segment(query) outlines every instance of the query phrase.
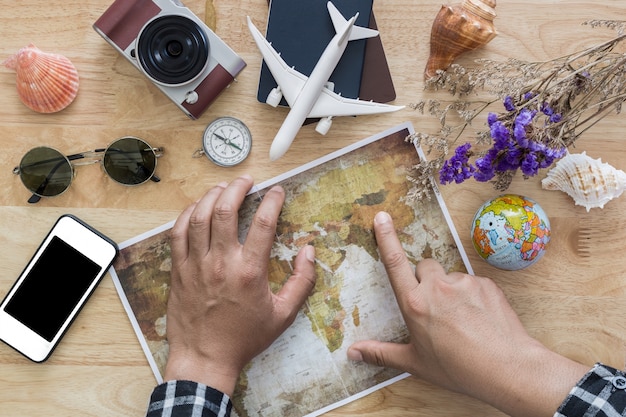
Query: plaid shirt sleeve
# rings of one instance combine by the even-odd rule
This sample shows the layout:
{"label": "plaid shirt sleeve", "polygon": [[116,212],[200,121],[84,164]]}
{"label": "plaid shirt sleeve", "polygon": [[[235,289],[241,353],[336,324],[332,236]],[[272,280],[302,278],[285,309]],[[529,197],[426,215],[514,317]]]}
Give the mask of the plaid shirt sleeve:
{"label": "plaid shirt sleeve", "polygon": [[554,417],[619,417],[626,416],[626,376],[624,372],[607,366],[598,362],[578,383],[570,392],[568,396],[554,415]]}
{"label": "plaid shirt sleeve", "polygon": [[147,417],[185,417],[189,416],[200,417],[226,417],[230,416],[232,405],[231,401],[228,395],[202,384],[190,381],[168,381],[155,388],[151,396],[147,413]]}

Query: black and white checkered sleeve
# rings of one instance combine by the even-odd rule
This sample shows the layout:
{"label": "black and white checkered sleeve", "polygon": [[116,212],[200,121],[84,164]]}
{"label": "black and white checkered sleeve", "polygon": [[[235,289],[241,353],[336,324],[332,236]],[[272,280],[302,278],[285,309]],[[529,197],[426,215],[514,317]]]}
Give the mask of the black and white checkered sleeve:
{"label": "black and white checkered sleeve", "polygon": [[607,366],[598,362],[578,383],[570,392],[568,396],[554,415],[554,417],[619,417],[626,416],[626,376],[624,372]]}
{"label": "black and white checkered sleeve", "polygon": [[190,381],[168,381],[155,388],[151,396],[147,413],[147,417],[185,417],[189,416],[208,417],[229,417],[231,412],[232,404],[228,395],[202,384]]}

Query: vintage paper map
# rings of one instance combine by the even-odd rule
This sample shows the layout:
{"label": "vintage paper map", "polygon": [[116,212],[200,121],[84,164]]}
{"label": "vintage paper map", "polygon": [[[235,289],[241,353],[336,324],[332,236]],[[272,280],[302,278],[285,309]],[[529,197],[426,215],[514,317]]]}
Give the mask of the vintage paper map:
{"label": "vintage paper map", "polygon": [[[315,290],[291,327],[266,351],[253,360],[242,373],[233,400],[234,415],[241,417],[262,416],[267,417],[316,416],[407,376],[397,371],[349,361],[346,356],[347,348],[355,341],[365,339],[404,342],[408,340],[408,334],[377,251],[372,226],[374,214],[383,209],[392,215],[407,254],[414,263],[428,256],[437,259],[449,270],[472,271],[437,189],[433,200],[410,204],[405,198],[410,187],[405,173],[423,154],[404,138],[414,130],[408,122],[259,185],[249,194],[240,212],[240,240],[244,239],[252,216],[265,191],[275,184],[280,184],[286,191],[286,201],[278,223],[277,236],[270,259],[270,287],[278,289],[291,271],[291,261],[302,245],[313,244],[316,249],[318,279]],[[159,383],[167,356],[165,329],[170,266],[169,233],[173,222],[121,244],[121,255],[112,268],[113,279]]]}

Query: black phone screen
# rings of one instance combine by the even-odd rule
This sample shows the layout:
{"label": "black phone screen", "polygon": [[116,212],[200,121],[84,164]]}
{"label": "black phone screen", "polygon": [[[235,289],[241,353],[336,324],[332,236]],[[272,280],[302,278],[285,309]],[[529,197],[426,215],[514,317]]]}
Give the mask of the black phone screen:
{"label": "black phone screen", "polygon": [[51,342],[98,274],[101,269],[98,265],[58,237],[54,236],[6,306],[5,311],[46,340]]}

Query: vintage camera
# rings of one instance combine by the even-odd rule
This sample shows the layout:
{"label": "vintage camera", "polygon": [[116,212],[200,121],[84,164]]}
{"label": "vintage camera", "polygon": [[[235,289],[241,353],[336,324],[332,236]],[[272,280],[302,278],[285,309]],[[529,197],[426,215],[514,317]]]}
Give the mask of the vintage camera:
{"label": "vintage camera", "polygon": [[198,118],[247,64],[231,49],[192,12],[177,0],[116,0],[93,25],[96,31],[144,74],[184,112],[193,119]]}

